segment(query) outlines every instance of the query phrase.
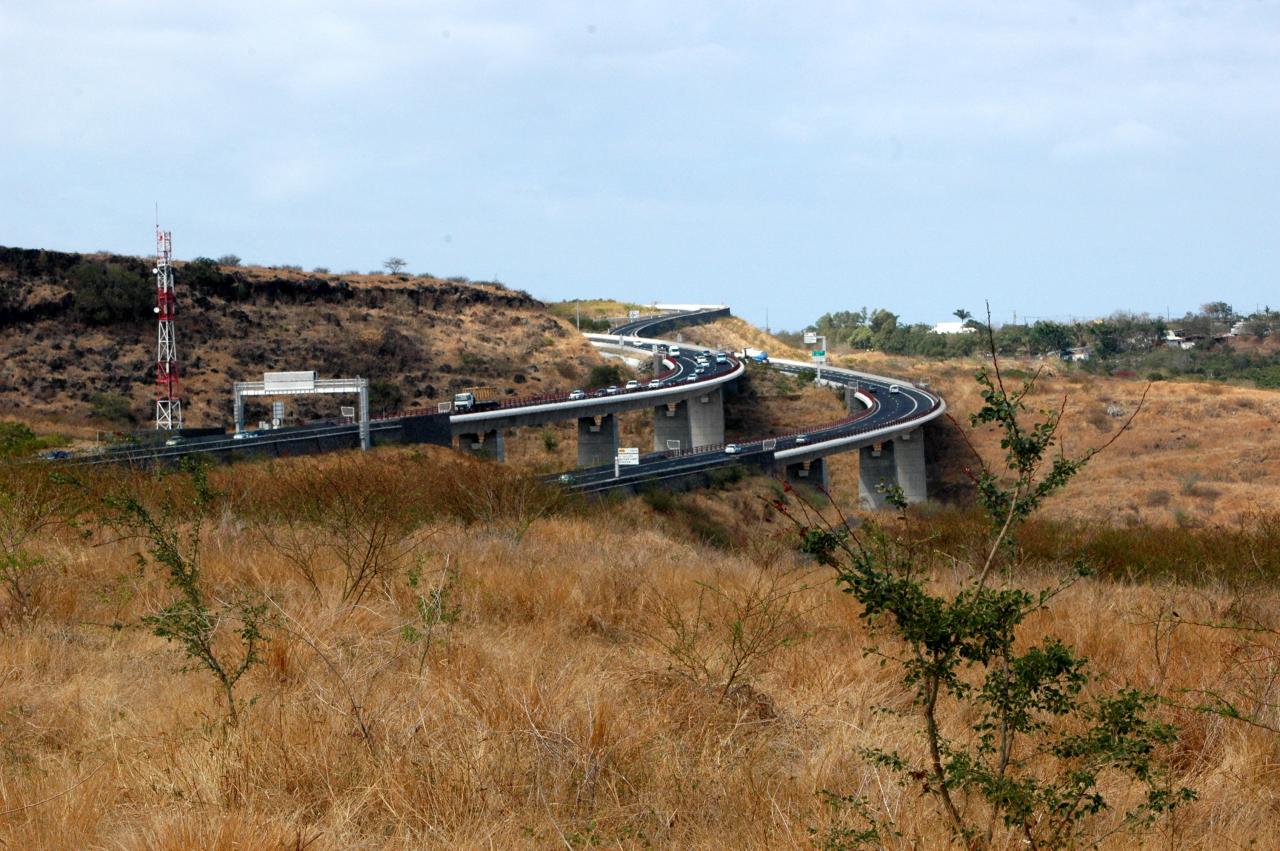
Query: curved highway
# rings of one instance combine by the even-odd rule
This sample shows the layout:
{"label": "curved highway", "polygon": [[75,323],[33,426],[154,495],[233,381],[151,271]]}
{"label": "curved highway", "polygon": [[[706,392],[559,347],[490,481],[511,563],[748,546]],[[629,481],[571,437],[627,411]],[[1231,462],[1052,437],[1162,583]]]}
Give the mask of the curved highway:
{"label": "curved highway", "polygon": [[[761,462],[764,455],[785,463],[801,462],[886,441],[917,428],[945,413],[944,399],[907,381],[838,367],[821,366],[820,381],[827,386],[852,388],[865,409],[834,422],[811,424],[783,434],[762,436],[733,443],[736,451],[728,452],[726,446],[699,447],[683,453],[657,452],[642,456],[639,467],[623,468],[616,479],[611,465],[574,472],[571,488],[589,493],[635,484],[637,479],[658,481],[746,461]],[[695,325],[700,315],[719,311],[709,308],[648,317],[617,326],[610,335],[586,334],[598,348],[629,347],[638,350],[650,350],[654,345],[671,346],[670,342],[642,336],[648,328],[677,321]],[[819,374],[814,364],[771,358],[767,366],[781,372]],[[680,342],[681,359],[712,350]]]}
{"label": "curved highway", "polygon": [[[864,409],[834,422],[809,424],[783,434],[765,435],[728,446],[718,444],[643,455],[639,466],[623,468],[615,479],[613,465],[573,471],[567,476],[572,489],[591,492],[636,484],[636,480],[660,480],[749,460],[794,463],[889,440],[943,414],[946,405],[940,397],[909,382],[825,365],[821,368],[821,383],[852,388]],[[661,354],[662,371],[636,389],[602,388],[509,399],[491,410],[449,414],[449,425],[455,435],[471,430],[492,430],[645,409],[681,400],[740,378],[746,367],[732,354],[719,363],[709,348],[643,336],[650,328],[695,323],[725,315],[725,307],[684,310],[628,322],[607,335],[587,334],[594,346],[642,361]],[[185,455],[212,453],[246,455],[267,449],[287,455],[291,447],[313,447],[327,441],[333,448],[357,434],[356,424],[319,423],[305,426],[231,436],[188,438],[174,445],[121,448],[68,460],[74,463],[175,461]],[[405,418],[438,412],[418,410],[370,420],[371,435],[397,432]],[[813,373],[816,367],[807,363],[773,359],[768,367],[792,373]],[[708,354],[706,365],[698,365],[698,355]]]}

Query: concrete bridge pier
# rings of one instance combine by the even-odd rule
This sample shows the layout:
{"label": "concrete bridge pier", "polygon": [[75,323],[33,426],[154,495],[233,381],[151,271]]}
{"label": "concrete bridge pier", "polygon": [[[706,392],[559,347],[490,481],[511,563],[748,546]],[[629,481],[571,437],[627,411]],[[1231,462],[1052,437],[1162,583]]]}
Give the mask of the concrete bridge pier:
{"label": "concrete bridge pier", "polygon": [[908,504],[922,503],[927,500],[927,482],[923,430],[917,429],[898,436],[894,442],[894,462],[897,482]]}
{"label": "concrete bridge pier", "polygon": [[503,434],[499,428],[482,432],[464,433],[458,435],[460,447],[463,451],[478,456],[487,457],[499,462],[505,462],[505,442]]}
{"label": "concrete bridge pier", "polygon": [[613,463],[619,446],[619,424],[616,416],[611,413],[597,417],[581,417],[577,419],[578,467],[594,467]]}
{"label": "concrete bridge pier", "polygon": [[[692,442],[689,411],[689,400],[682,400],[676,403],[658,405],[654,409],[654,451],[665,451],[674,448],[682,450],[690,449]],[[667,446],[669,441],[679,446]]]}
{"label": "concrete bridge pier", "polygon": [[791,485],[806,484],[819,488],[825,491],[829,490],[829,478],[827,466],[824,458],[817,458],[807,462],[799,462],[787,464],[785,468],[785,481]]}
{"label": "concrete bridge pier", "polygon": [[881,510],[890,507],[885,495],[876,488],[880,483],[897,484],[897,470],[895,462],[895,445],[891,441],[863,447],[859,450],[859,501],[863,508],[874,510]]}
{"label": "concrete bridge pier", "polygon": [[690,440],[692,448],[722,444],[725,438],[724,425],[723,395],[720,388],[716,387],[700,395],[694,396],[688,400],[690,427]]}

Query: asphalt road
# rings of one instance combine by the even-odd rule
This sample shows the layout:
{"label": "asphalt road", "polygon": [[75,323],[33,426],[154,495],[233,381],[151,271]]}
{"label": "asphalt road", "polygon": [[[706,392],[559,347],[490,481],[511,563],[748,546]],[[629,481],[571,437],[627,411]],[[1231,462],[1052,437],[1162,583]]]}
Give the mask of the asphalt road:
{"label": "asphalt road", "polygon": [[[889,392],[895,381],[824,368],[821,377],[832,384],[856,387],[873,401],[870,408],[833,423],[817,424],[803,430],[738,442],[734,453],[725,452],[726,446],[704,447],[679,453],[653,452],[641,456],[641,465],[622,468],[622,474],[615,480],[613,465],[570,472],[574,490],[604,490],[639,478],[652,479],[726,466],[743,461],[759,461],[762,454],[801,450],[819,452],[822,444],[909,422],[936,410],[940,406],[937,398],[902,381],[897,392]],[[301,447],[318,439],[356,436],[357,425],[327,422],[252,433],[238,439],[230,435],[188,438],[173,446],[145,447],[129,446],[113,448],[95,455],[72,457],[67,463],[113,463],[144,464],[176,461],[185,456],[216,453],[253,454],[255,449]],[[651,358],[654,344],[659,343],[673,368],[658,377],[664,389],[721,377],[738,368],[736,359],[728,356],[726,364],[716,363],[713,352],[701,374],[695,358],[708,350],[681,343],[679,356],[669,356],[670,343],[663,341],[622,341],[621,345],[635,350],[637,359]],[[578,416],[566,392],[504,402],[502,411],[517,411],[521,407],[565,405],[565,420]],[[675,318],[695,318],[700,310],[637,320],[614,329],[615,337],[643,337],[647,329]],[[371,434],[399,428],[397,416],[370,421]],[[813,371],[811,366],[773,362],[770,367],[789,372]],[[619,389],[617,396],[599,395],[598,403],[648,390],[646,381],[638,392]],[[594,398],[603,388],[583,388]],[[832,452],[850,448],[832,446]]]}

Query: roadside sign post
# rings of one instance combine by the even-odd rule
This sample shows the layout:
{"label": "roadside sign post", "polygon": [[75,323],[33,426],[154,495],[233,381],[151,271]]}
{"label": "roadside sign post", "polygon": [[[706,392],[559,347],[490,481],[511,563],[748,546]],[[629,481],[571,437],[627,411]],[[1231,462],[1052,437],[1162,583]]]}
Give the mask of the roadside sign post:
{"label": "roadside sign post", "polygon": [[814,332],[806,332],[804,335],[804,343],[807,345],[813,345],[818,347],[811,350],[811,358],[817,365],[817,373],[815,381],[821,381],[821,366],[826,363],[827,338]]}
{"label": "roadside sign post", "polygon": [[638,466],[640,463],[639,452],[639,448],[619,448],[615,457],[614,470],[614,479],[620,477],[620,466]]}

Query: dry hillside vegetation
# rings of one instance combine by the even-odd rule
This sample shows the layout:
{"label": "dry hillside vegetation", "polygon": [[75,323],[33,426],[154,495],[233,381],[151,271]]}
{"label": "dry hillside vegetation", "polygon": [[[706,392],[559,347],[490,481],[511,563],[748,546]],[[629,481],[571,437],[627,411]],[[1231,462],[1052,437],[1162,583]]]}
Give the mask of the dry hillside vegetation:
{"label": "dry hillside vegetation", "polygon": [[[216,602],[247,591],[269,602],[261,658],[235,686],[239,722],[229,726],[224,696],[211,675],[139,623],[175,598],[159,564],[137,562],[144,543],[103,529],[87,539],[65,526],[45,529],[30,545],[41,566],[24,608],[6,596],[0,693],[0,846],[15,848],[133,848],[808,847],[855,823],[822,794],[863,795],[900,833],[889,848],[940,848],[949,844],[934,805],[859,755],[869,746],[914,748],[916,717],[876,709],[909,709],[902,688],[864,648],[872,639],[854,604],[819,567],[798,557],[767,501],[779,492],[759,479],[716,494],[578,505],[531,488],[503,470],[446,452],[379,451],[214,470],[217,497],[203,528],[200,584]],[[1035,630],[1067,640],[1092,658],[1108,683],[1127,682],[1176,697],[1182,687],[1219,687],[1232,666],[1228,642],[1187,627],[1155,633],[1151,622],[1174,608],[1186,619],[1212,621],[1233,612],[1274,619],[1275,589],[1232,589],[1209,580],[1199,587],[1136,585],[1095,578],[1078,584],[1033,619]],[[1141,835],[1113,833],[1101,847],[1264,847],[1280,829],[1280,735],[1208,715],[1166,707],[1183,736],[1169,756],[1178,781],[1195,786],[1201,798]],[[154,510],[164,496],[189,505],[191,490],[182,475],[162,482],[111,471],[75,493],[85,509],[102,493],[133,493]],[[952,561],[932,557],[921,565],[942,589],[953,583]],[[377,539],[373,561],[352,560],[340,541]],[[723,530],[716,547],[699,544],[693,518]],[[217,653],[234,658],[241,644],[228,627],[218,634]],[[1032,586],[1051,583],[1059,568],[1044,564],[1021,578]],[[36,488],[28,470],[8,469],[3,487]],[[997,832],[997,848],[1021,848],[1019,837]],[[1115,825],[1114,813],[1089,822],[1096,834]],[[367,568],[359,592],[353,590],[352,564]]]}
{"label": "dry hillside vegetation", "polygon": [[[361,376],[394,385],[395,408],[429,404],[467,386],[490,385],[517,396],[575,387],[599,357],[572,327],[527,294],[493,284],[403,276],[309,274],[281,269],[225,268],[205,276],[193,291],[189,266],[178,265],[175,275],[178,289],[178,338],[186,420],[189,425],[224,425],[230,421],[230,384],[273,370],[316,369],[322,377]],[[144,423],[152,411],[156,331],[149,305],[142,305],[141,315],[91,325],[78,321],[70,277],[81,261],[110,263],[144,276],[150,267],[140,259],[0,249],[0,408],[30,420],[57,420],[64,426],[91,423],[95,393],[125,396],[134,415]],[[290,404],[290,415],[335,414],[338,402],[299,401]],[[249,411],[250,418],[267,414],[266,406]]]}
{"label": "dry hillside vegetation", "polygon": [[764,331],[737,317],[729,317],[701,325],[679,329],[680,335],[690,342],[727,351],[741,352],[746,346],[763,350],[775,357],[803,360],[809,360],[808,352],[791,347]]}
{"label": "dry hillside vegetation", "polygon": [[[1055,361],[1000,360],[1008,383],[1015,384],[1040,369],[1042,378],[1030,401],[1036,406],[1056,409],[1065,397],[1066,446],[1072,452],[1105,442],[1127,419],[1147,391],[1145,405],[1127,434],[1086,468],[1072,488],[1053,498],[1048,509],[1055,515],[1116,524],[1233,525],[1252,512],[1280,508],[1280,393],[1217,383],[1174,381],[1147,383],[1141,380],[1093,375]],[[923,361],[872,353],[840,358],[841,365],[917,380],[925,379],[946,398],[950,414],[966,426],[968,416],[981,403],[971,375],[984,361]],[[953,485],[965,479],[962,469],[971,457],[951,427],[939,433],[944,478]],[[995,433],[979,432],[974,443],[982,453],[998,450]]]}

